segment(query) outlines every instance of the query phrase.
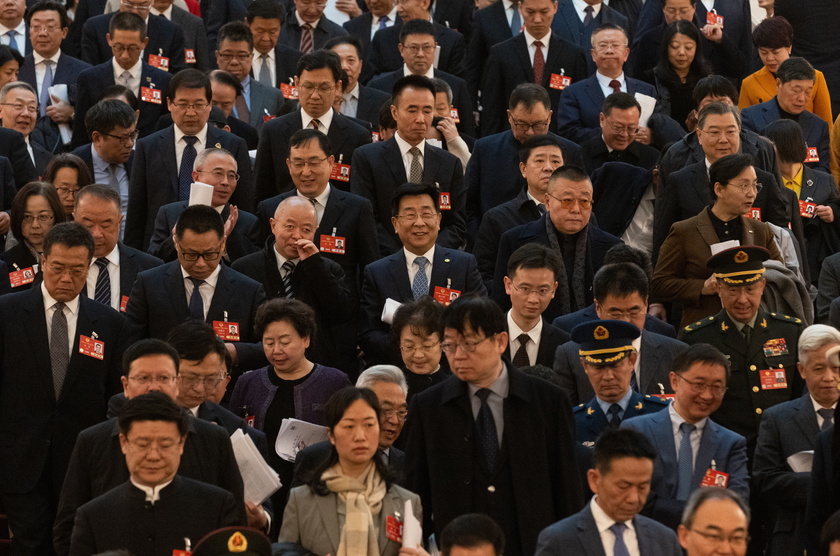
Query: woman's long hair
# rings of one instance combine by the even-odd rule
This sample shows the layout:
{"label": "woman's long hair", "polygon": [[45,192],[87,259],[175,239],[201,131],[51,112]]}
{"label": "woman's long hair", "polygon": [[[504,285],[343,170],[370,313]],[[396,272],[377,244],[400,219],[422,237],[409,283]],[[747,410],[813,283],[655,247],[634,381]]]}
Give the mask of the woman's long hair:
{"label": "woman's long hair", "polygon": [[693,88],[699,80],[710,74],[710,69],[701,51],[701,39],[699,31],[692,21],[676,20],[666,27],[661,44],[660,59],[654,70],[654,75],[669,88],[677,87],[682,84],[681,79],[672,66],[669,59],[669,45],[676,34],[683,34],[695,42],[695,51],[694,58],[689,68],[686,84]]}

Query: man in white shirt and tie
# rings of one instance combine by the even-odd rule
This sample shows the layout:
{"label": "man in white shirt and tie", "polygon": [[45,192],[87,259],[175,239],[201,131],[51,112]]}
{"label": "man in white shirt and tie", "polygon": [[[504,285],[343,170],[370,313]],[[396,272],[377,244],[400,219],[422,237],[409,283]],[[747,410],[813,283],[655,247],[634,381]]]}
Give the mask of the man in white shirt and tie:
{"label": "man in white shirt and tie", "polygon": [[0,14],[0,44],[7,45],[16,50],[22,55],[30,50],[28,32],[24,19],[24,15],[27,7],[25,0],[4,0]]}

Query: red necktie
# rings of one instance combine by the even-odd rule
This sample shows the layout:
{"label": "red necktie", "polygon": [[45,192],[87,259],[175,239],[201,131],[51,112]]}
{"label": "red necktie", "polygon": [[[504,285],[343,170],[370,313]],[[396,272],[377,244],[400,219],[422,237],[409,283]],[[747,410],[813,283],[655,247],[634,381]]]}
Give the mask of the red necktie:
{"label": "red necktie", "polygon": [[613,89],[613,93],[617,93],[621,92],[621,85],[619,81],[614,79],[610,81],[609,86]]}
{"label": "red necktie", "polygon": [[314,44],[313,40],[312,31],[312,26],[308,23],[306,23],[301,26],[302,31],[301,36],[300,47],[300,51],[305,54],[313,51]]}
{"label": "red necktie", "polygon": [[310,123],[311,128],[317,130],[319,129],[320,121],[317,119],[313,119]]}
{"label": "red necktie", "polygon": [[545,59],[542,50],[543,45],[540,40],[533,43],[536,48],[533,61],[534,79],[534,84],[542,85],[545,66]]}

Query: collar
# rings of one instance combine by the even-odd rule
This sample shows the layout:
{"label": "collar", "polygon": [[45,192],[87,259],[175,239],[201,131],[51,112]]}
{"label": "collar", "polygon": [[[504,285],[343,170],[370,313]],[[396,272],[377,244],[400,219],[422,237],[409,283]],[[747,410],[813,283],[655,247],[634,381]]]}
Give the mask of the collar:
{"label": "collar", "polygon": [[518,324],[513,320],[512,309],[507,312],[507,320],[510,339],[516,339],[523,333],[528,335],[532,341],[536,344],[539,342],[540,337],[543,326],[542,318],[539,319],[536,325],[527,331],[521,329]]}
{"label": "collar", "polygon": [[[304,27],[302,26],[307,23],[301,18],[299,13],[295,10],[294,14],[297,22],[300,27]],[[321,18],[320,18],[314,22],[309,24],[313,29],[314,30],[319,25]]]}
{"label": "collar", "polygon": [[[207,123],[199,133],[195,135],[201,145],[206,146],[207,142],[208,127]],[[180,129],[177,125],[173,124],[176,145],[182,140],[185,135]]]}
{"label": "collar", "polygon": [[[399,19],[398,10],[395,2],[395,6],[390,13],[386,14],[387,20],[393,24]],[[372,26],[378,26],[381,19],[381,17],[373,17],[372,20]]]}
{"label": "collar", "polygon": [[[326,207],[327,203],[331,190],[331,186],[329,182],[327,184],[323,192],[314,198],[322,207]],[[300,197],[310,199],[310,198],[300,193],[300,191],[296,189],[296,195]]]}
{"label": "collar", "polygon": [[[681,424],[688,422],[676,411],[674,403],[670,403],[668,406],[668,410],[672,426],[672,433],[676,436],[679,432]],[[704,418],[693,424],[701,435],[708,420],[708,418]]]}
{"label": "collar", "polygon": [[[597,80],[599,84],[602,88],[609,87],[609,84],[613,79],[600,73],[600,71],[596,71],[595,75]],[[625,84],[625,76],[623,72],[615,78],[623,87]]]}
{"label": "collar", "polygon": [[198,415],[201,404],[199,404],[199,405],[192,408],[187,408],[187,409],[195,419],[200,417]]}
{"label": "collar", "polygon": [[727,316],[732,322],[736,327],[739,332],[741,332],[744,326],[749,325],[755,332],[755,325],[758,315],[757,311],[752,318],[746,324],[736,320],[730,313],[726,312]]}
{"label": "collar", "polygon": [[291,260],[296,265],[300,263],[300,259],[286,259],[277,249],[275,242],[272,247],[277,263],[277,268],[280,269],[284,263]]}
{"label": "collar", "polygon": [[711,164],[712,164],[710,160],[706,157],[704,157],[704,160],[706,172],[707,177],[708,177]]}
{"label": "collar", "polygon": [[[221,263],[216,268],[211,274],[208,278],[204,279],[204,282],[210,285],[215,289],[217,284],[218,279],[221,269]],[[186,278],[190,277],[183,267],[179,265],[182,274],[182,278],[186,279]]]}
{"label": "collar", "polygon": [[[113,264],[118,267],[120,263],[119,248],[119,243],[105,256],[109,263]],[[91,265],[96,261],[97,257],[94,256],[91,260]]]}
{"label": "collar", "polygon": [[[809,397],[812,403],[815,412],[816,412],[821,409],[825,408],[821,405],[809,394]],[[835,409],[837,405],[836,401],[834,404],[830,406],[831,409]]]}
{"label": "collar", "polygon": [[346,98],[355,98],[358,100],[360,97],[360,85],[358,81],[357,80],[355,87],[351,90],[342,94]]}
{"label": "collar", "polygon": [[150,10],[150,13],[154,15],[163,16],[168,20],[172,21],[173,4],[171,4],[167,9],[162,12],[158,11],[153,6]]}
{"label": "collar", "polygon": [[[599,534],[606,532],[616,521],[607,515],[605,511],[602,509],[597,501],[598,495],[594,495],[590,503],[590,508]],[[633,524],[633,519],[623,522],[627,529],[635,531]]]}
{"label": "collar", "polygon": [[502,0],[503,5],[505,10],[509,10],[512,8],[518,8],[518,5],[513,3],[512,0]]}
{"label": "collar", "polygon": [[[270,60],[270,61],[274,62],[275,58],[275,50],[272,48],[269,52],[264,55]],[[252,55],[252,60],[255,61],[262,58],[263,54],[255,49]]]}
{"label": "collar", "polygon": [[121,76],[124,71],[128,71],[132,79],[139,79],[142,71],[142,56],[138,61],[132,68],[125,70],[119,65],[115,58],[112,57],[112,66],[115,76],[117,77]]}
{"label": "collar", "polygon": [[[43,281],[41,284],[41,289],[45,310],[47,310],[57,303],[57,302],[48,292]],[[65,305],[73,315],[77,315],[79,307],[79,295],[77,294],[73,299],[65,303]]]}
{"label": "collar", "polygon": [[435,251],[435,244],[429,250],[421,255],[417,255],[412,253],[403,246],[403,251],[406,258],[407,264],[410,268],[414,263],[415,259],[420,256],[424,256],[429,262],[431,264],[433,263]]}
{"label": "collar", "polygon": [[794,178],[790,180],[783,178],[786,184],[791,183],[801,187],[803,181],[804,165],[805,164],[801,164],[798,172]]}
{"label": "collar", "polygon": [[146,494],[145,501],[153,504],[160,499],[160,491],[169,486],[174,478],[164,483],[152,487],[140,484],[135,481],[133,477],[130,477],[130,483],[137,488]]}
{"label": "collar", "polygon": [[[320,117],[317,118],[320,123],[324,127],[329,130],[335,113],[332,107],[330,107],[327,112]],[[302,122],[302,129],[308,128],[311,122],[314,118],[307,113],[302,109],[300,111]]]}
{"label": "collar", "polygon": [[[430,65],[429,69],[427,71],[423,76],[430,78],[430,79],[435,77],[434,72],[434,65]],[[409,76],[414,74],[410,70],[404,62],[403,67],[403,76]]]}
{"label": "collar", "polygon": [[607,402],[603,400],[596,395],[595,398],[597,402],[601,408],[604,414],[607,415],[609,407],[614,403],[616,403],[621,407],[622,411],[626,412],[630,399],[633,394],[633,390],[628,385],[628,389],[624,396],[620,400],[616,402]]}
{"label": "collar", "polygon": [[61,55],[61,50],[59,49],[55,54],[48,58],[42,56],[33,49],[32,52],[34,63],[36,66],[48,59],[51,60],[57,69],[58,62]]}
{"label": "collar", "polygon": [[544,205],[544,198],[543,200],[539,200],[534,196],[531,194],[530,190],[526,188],[526,197],[537,205]]}
{"label": "collar", "polygon": [[4,34],[3,35],[9,31],[16,31],[20,38],[15,40],[28,40],[26,33],[26,26],[25,19],[22,19],[20,23],[14,28],[10,28],[0,24],[0,34]]}
{"label": "collar", "polygon": [[107,172],[110,164],[107,162],[100,156],[93,143],[91,143],[91,150],[92,160],[94,171],[103,172]]}
{"label": "collar", "polygon": [[[395,139],[400,151],[401,158],[404,158],[412,147],[415,146],[408,143],[400,137],[398,130],[394,135],[394,139]],[[426,141],[424,140],[417,144],[416,147],[419,149],[422,156],[425,160],[425,151]]]}
{"label": "collar", "polygon": [[[589,5],[583,0],[572,0],[573,5],[576,11],[580,16],[585,15],[584,9]],[[592,5],[593,10],[592,14],[593,18],[598,16],[602,7],[601,3],[597,3],[599,4]]]}
{"label": "collar", "polygon": [[[500,358],[501,371],[496,380],[487,387],[492,392],[503,399],[507,398],[510,391],[510,379],[506,364]],[[468,383],[468,389],[471,400],[479,388],[471,383]]]}
{"label": "collar", "polygon": [[526,40],[526,44],[529,48],[533,46],[534,41],[539,40],[542,42],[543,47],[547,47],[549,42],[551,38],[551,30],[544,36],[540,38],[537,38],[530,34],[527,29],[523,28],[522,32]]}

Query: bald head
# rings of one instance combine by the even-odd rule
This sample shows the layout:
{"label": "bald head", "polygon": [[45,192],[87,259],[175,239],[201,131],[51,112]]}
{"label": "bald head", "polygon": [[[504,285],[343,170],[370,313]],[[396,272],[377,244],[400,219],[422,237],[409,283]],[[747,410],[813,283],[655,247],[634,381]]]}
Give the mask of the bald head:
{"label": "bald head", "polygon": [[275,238],[275,250],[287,259],[299,259],[298,248],[299,240],[313,241],[315,232],[317,228],[317,214],[313,205],[309,199],[297,196],[290,196],[279,204],[271,221],[271,228]]}

